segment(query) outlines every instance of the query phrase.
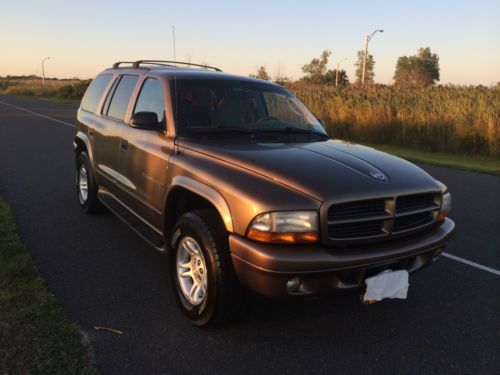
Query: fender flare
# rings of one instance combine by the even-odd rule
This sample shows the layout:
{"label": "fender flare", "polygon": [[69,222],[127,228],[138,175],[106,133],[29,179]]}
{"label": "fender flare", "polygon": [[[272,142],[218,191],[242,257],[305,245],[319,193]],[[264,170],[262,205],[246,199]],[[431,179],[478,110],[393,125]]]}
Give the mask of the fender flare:
{"label": "fender flare", "polygon": [[177,187],[181,187],[192,192],[193,193],[199,195],[207,200],[212,204],[213,204],[219,213],[228,232],[234,232],[232,217],[229,207],[224,197],[215,189],[199,181],[187,176],[175,176],[172,181],[166,201],[167,203],[172,191]]}
{"label": "fender flare", "polygon": [[77,139],[81,141],[85,144],[91,165],[94,166],[94,161],[92,149],[90,141],[88,137],[84,132],[80,131],[78,131],[75,136],[74,147],[76,150],[76,141]]}

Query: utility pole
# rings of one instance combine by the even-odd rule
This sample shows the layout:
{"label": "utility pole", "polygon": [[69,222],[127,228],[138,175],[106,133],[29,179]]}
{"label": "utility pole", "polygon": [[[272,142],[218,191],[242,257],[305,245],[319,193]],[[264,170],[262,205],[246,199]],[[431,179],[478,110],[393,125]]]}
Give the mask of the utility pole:
{"label": "utility pole", "polygon": [[44,64],[46,60],[50,59],[50,57],[45,57],[42,61],[42,86],[46,85],[45,84],[45,79]]}
{"label": "utility pole", "polygon": [[366,64],[368,53],[368,44],[372,37],[378,32],[382,32],[385,30],[381,29],[378,29],[369,35],[366,35],[365,38],[365,45],[363,58],[363,62],[362,77],[361,82],[364,86],[365,80],[366,68]]}
{"label": "utility pole", "polygon": [[338,85],[338,81],[339,71],[340,63],[348,59],[346,58],[345,58],[341,60],[337,63],[336,72],[335,86],[337,87]]}

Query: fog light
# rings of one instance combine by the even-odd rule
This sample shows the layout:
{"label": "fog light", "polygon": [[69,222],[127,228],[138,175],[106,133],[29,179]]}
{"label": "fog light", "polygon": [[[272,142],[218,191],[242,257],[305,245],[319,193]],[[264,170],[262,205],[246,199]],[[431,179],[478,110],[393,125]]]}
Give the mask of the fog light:
{"label": "fog light", "polygon": [[295,277],[289,280],[288,279],[286,286],[287,292],[294,292],[298,290],[300,286],[300,279],[299,277]]}

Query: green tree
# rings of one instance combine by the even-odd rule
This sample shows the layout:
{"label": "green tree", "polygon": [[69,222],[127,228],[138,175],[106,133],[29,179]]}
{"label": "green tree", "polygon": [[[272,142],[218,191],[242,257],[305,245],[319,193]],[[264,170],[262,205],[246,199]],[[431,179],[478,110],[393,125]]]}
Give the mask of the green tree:
{"label": "green tree", "polygon": [[[375,62],[372,54],[368,54],[366,61],[365,78],[365,84],[373,84],[375,75],[374,69]],[[364,51],[360,50],[357,54],[357,61],[355,62],[356,72],[355,70],[356,79],[356,83],[360,84],[362,81],[363,62],[364,56]]]}
{"label": "green tree", "polygon": [[327,71],[327,66],[329,58],[331,55],[331,50],[324,50],[319,58],[315,58],[308,64],[302,66],[302,70],[305,75],[304,79],[310,82],[316,83],[320,83],[324,82],[324,76]]}
{"label": "green tree", "polygon": [[251,74],[250,77],[265,80],[270,80],[271,78],[267,72],[266,68],[263,66],[261,66],[255,75]]}
{"label": "green tree", "polygon": [[431,52],[431,50],[428,46],[427,48],[420,48],[416,55],[399,57],[396,66],[394,77],[395,85],[403,87],[425,87],[430,86],[440,79],[439,58],[437,54]]}
{"label": "green tree", "polygon": [[[328,70],[325,74],[323,78],[323,82],[327,84],[336,85],[337,71],[336,69],[333,70]],[[346,70],[341,69],[338,73],[338,85],[341,86],[345,86],[349,84],[349,81]]]}

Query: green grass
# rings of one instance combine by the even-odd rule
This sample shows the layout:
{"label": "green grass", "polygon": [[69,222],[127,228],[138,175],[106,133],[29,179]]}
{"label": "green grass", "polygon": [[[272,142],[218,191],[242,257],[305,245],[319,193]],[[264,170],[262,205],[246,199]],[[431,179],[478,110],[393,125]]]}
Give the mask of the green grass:
{"label": "green grass", "polygon": [[69,321],[48,291],[44,281],[38,273],[34,264],[20,240],[16,232],[12,214],[5,202],[0,197],[0,374],[97,374],[96,370],[89,365],[87,348],[82,342],[78,327]]}
{"label": "green grass", "polygon": [[421,163],[434,165],[458,169],[497,175],[500,175],[500,157],[480,156],[474,156],[449,153],[424,151],[401,147],[386,145],[371,144],[370,146],[377,149],[400,157],[416,163]]}

